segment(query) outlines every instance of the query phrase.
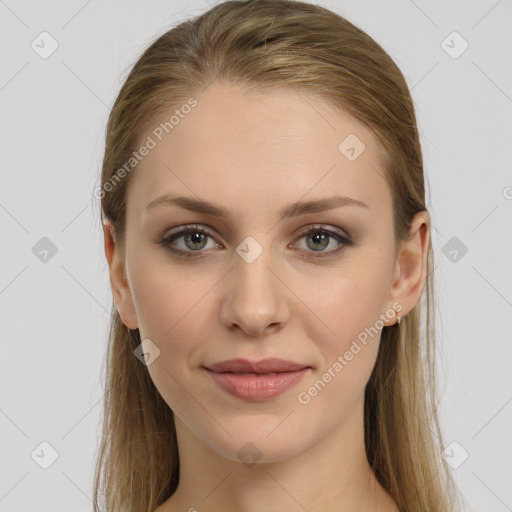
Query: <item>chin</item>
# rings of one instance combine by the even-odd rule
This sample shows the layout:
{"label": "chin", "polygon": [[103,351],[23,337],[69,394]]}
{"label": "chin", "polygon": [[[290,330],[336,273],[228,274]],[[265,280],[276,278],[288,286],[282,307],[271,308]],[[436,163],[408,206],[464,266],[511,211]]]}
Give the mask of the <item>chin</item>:
{"label": "chin", "polygon": [[[242,425],[226,425],[227,432],[222,429],[217,430],[219,436],[211,437],[212,431],[210,430],[207,437],[202,440],[215,452],[229,460],[242,463],[251,468],[255,463],[273,463],[288,460],[306,449],[306,432],[301,428],[290,423],[287,429],[283,429],[279,421],[274,420],[270,423],[262,420],[258,421],[253,417],[248,417],[246,422]],[[301,435],[296,435],[299,430]]]}

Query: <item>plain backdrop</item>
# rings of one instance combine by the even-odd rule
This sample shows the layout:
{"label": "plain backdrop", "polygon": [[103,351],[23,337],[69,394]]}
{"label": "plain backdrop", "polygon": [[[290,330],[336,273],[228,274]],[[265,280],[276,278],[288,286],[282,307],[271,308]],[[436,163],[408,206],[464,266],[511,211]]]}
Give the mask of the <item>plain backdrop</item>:
{"label": "plain backdrop", "polygon": [[[103,391],[101,382],[111,298],[97,199],[92,195],[98,185],[107,118],[122,81],[140,53],[155,38],[185,18],[206,11],[213,2],[81,0],[51,1],[0,0],[0,171],[0,315],[0,511],[90,511],[94,457],[98,441]],[[512,166],[509,153],[512,141],[512,5],[510,1],[343,0],[316,2],[343,15],[372,36],[391,55],[406,77],[416,106],[424,156],[436,262],[435,273],[438,292],[438,338],[445,371],[440,376],[442,422],[454,474],[467,502],[467,511],[490,512],[512,511],[512,373],[509,368],[512,360]],[[40,55],[58,45],[50,56]]]}

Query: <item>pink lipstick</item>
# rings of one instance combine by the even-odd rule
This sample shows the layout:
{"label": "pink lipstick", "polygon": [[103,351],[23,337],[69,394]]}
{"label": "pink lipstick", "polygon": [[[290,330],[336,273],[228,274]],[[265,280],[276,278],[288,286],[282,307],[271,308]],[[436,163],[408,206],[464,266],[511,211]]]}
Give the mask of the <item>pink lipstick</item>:
{"label": "pink lipstick", "polygon": [[310,365],[274,358],[253,362],[243,359],[232,359],[204,367],[219,387],[237,398],[254,401],[259,401],[271,399],[283,393],[300,382],[306,374],[312,370]]}

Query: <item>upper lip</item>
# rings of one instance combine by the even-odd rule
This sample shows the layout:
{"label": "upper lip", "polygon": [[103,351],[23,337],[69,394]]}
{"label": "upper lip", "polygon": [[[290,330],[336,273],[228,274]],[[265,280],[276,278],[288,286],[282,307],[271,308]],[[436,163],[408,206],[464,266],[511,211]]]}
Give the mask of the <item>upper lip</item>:
{"label": "upper lip", "polygon": [[206,368],[217,373],[224,373],[228,372],[239,373],[258,373],[256,374],[270,373],[289,372],[301,370],[305,368],[310,368],[310,366],[306,364],[298,363],[277,358],[269,358],[252,362],[248,360],[240,358],[236,358],[209,365],[204,368]]}

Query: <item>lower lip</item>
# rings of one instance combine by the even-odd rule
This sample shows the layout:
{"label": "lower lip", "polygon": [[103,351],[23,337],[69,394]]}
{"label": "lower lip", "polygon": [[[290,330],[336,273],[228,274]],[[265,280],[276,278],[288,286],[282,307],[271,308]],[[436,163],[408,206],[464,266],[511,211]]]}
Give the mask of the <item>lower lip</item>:
{"label": "lower lip", "polygon": [[217,373],[210,370],[206,369],[218,386],[232,395],[238,398],[255,401],[266,400],[280,395],[300,382],[308,371],[309,373],[311,368],[305,368],[299,371],[270,374],[249,374],[225,373]]}

